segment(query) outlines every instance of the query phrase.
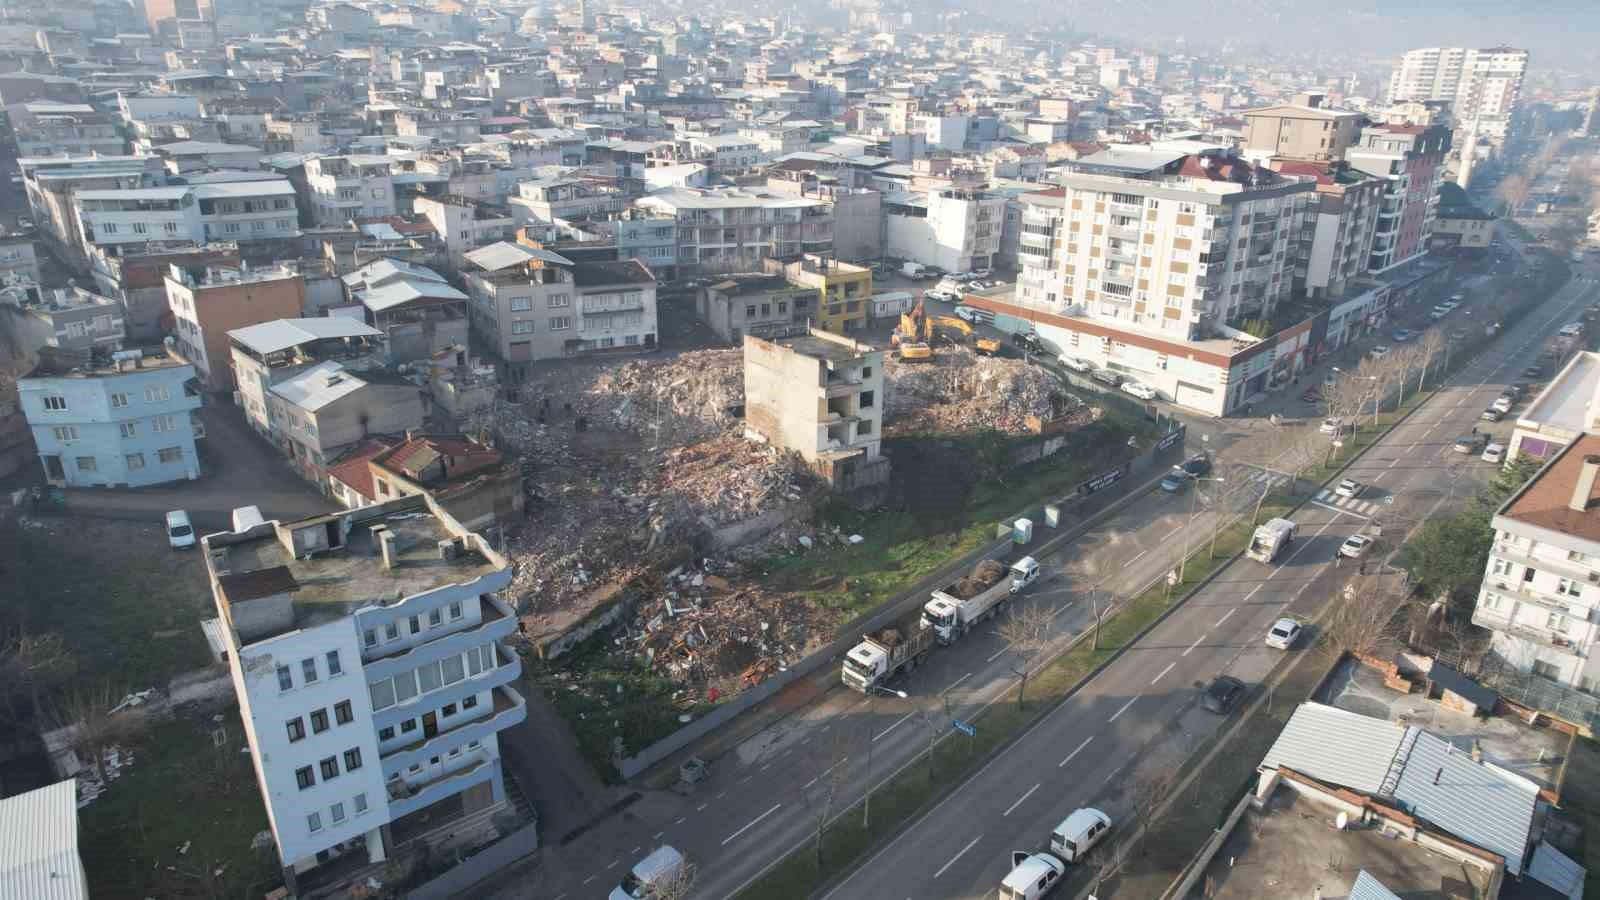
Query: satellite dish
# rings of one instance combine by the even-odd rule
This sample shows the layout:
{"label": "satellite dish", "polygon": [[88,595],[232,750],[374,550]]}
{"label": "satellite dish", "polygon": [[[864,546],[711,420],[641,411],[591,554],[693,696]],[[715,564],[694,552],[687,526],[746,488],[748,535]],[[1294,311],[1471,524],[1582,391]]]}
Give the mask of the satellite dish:
{"label": "satellite dish", "polygon": [[1347,828],[1349,820],[1348,813],[1344,811],[1340,811],[1336,817],[1335,824],[1337,829],[1342,831]]}

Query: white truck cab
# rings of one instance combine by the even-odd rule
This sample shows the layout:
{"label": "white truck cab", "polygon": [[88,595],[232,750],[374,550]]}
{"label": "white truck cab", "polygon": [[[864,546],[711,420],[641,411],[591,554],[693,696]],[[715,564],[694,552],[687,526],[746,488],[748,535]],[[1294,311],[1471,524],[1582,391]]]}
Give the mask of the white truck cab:
{"label": "white truck cab", "polygon": [[1067,863],[1078,863],[1110,830],[1111,822],[1108,816],[1100,810],[1086,807],[1074,811],[1055,828],[1051,840],[1051,851]]}
{"label": "white truck cab", "polygon": [[1051,891],[1063,878],[1066,866],[1062,860],[1047,852],[1028,853],[1024,851],[1012,851],[1012,869],[1003,880],[998,891],[998,900],[1036,900]]}
{"label": "white truck cab", "polygon": [[681,852],[668,845],[663,845],[635,865],[624,877],[621,883],[610,892],[609,900],[646,900],[660,896],[680,896],[667,888],[677,888],[684,871],[685,861]]}
{"label": "white truck cab", "polygon": [[265,520],[258,506],[250,505],[235,508],[232,512],[232,523],[234,532],[243,532],[257,525],[263,524]]}
{"label": "white truck cab", "polygon": [[1011,579],[1010,593],[1017,593],[1038,579],[1040,572],[1040,566],[1033,556],[1026,556],[1011,565]]}

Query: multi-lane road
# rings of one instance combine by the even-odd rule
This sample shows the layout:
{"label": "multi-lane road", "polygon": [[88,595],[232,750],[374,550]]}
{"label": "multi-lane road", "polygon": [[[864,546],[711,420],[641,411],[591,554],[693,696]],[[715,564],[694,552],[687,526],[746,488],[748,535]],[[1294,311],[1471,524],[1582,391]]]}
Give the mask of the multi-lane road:
{"label": "multi-lane road", "polygon": [[830,891],[832,898],[960,898],[989,896],[1008,870],[1011,849],[1037,847],[1072,809],[1089,804],[1124,813],[1130,768],[1174,733],[1190,737],[1215,731],[1224,721],[1196,708],[1197,686],[1224,672],[1257,683],[1282,661],[1282,653],[1265,647],[1262,639],[1271,622],[1286,613],[1311,618],[1348,572],[1333,565],[1336,547],[1380,510],[1388,536],[1399,526],[1418,523],[1453,499],[1464,499],[1493,474],[1494,466],[1454,451],[1454,440],[1479,425],[1479,414],[1537,353],[1547,338],[1600,296],[1595,267],[1587,267],[1553,299],[1515,318],[1518,323],[1455,376],[1450,385],[1383,438],[1349,468],[1350,476],[1371,486],[1355,503],[1324,495],[1295,513],[1301,537],[1286,558],[1271,566],[1238,559],[1127,652]]}

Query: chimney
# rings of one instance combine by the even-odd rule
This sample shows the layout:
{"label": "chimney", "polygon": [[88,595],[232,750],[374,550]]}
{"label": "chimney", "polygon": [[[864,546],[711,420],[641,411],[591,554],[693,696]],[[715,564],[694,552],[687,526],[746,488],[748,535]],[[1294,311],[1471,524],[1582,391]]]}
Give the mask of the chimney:
{"label": "chimney", "polygon": [[382,554],[384,570],[395,570],[397,562],[395,558],[395,534],[382,524],[371,527],[371,532],[378,543]]}
{"label": "chimney", "polygon": [[1590,454],[1584,457],[1582,466],[1569,501],[1569,508],[1579,512],[1586,512],[1597,477],[1600,476],[1600,455]]}

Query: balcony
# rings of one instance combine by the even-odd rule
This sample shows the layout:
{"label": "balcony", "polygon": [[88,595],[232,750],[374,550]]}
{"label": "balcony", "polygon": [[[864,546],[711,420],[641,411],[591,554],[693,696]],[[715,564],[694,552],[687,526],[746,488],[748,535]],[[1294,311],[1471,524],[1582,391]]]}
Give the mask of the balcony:
{"label": "balcony", "polygon": [[1106,234],[1111,237],[1123,240],[1136,241],[1139,239],[1140,230],[1138,226],[1128,226],[1108,225],[1106,228]]}
{"label": "balcony", "polygon": [[380,757],[385,777],[405,771],[410,765],[425,765],[431,757],[442,755],[450,749],[474,741],[481,741],[496,733],[524,721],[526,717],[526,702],[522,695],[507,684],[492,689],[492,709],[488,714],[456,722],[450,727],[435,734],[383,752]]}
{"label": "balcony", "polygon": [[479,759],[462,769],[447,773],[433,780],[418,784],[408,783],[402,780],[389,782],[387,786],[389,808],[391,821],[435,803],[491,778],[497,762],[489,759],[484,751],[478,750]]}
{"label": "balcony", "polygon": [[[471,646],[507,638],[516,630],[516,620],[510,609],[491,595],[481,595],[481,622],[476,626],[443,634],[424,642],[407,646],[392,653],[377,652],[367,656],[364,668],[369,681],[391,676],[437,659],[451,651],[460,652]],[[377,648],[366,648],[366,654]]]}
{"label": "balcony", "polygon": [[[1600,590],[1596,585],[1600,585],[1600,573],[1580,565],[1544,558],[1534,558],[1519,550],[1513,545],[1502,541],[1494,544],[1493,555],[1521,565],[1532,567],[1542,572],[1553,574],[1589,586],[1595,590]],[[1485,580],[1492,582],[1499,582],[1505,577],[1490,574]]]}
{"label": "balcony", "polygon": [[1567,636],[1547,629],[1513,622],[1485,610],[1479,609],[1474,612],[1471,622],[1482,627],[1581,658],[1586,654]]}
{"label": "balcony", "polygon": [[827,383],[819,387],[819,398],[830,400],[850,396],[860,391],[864,383],[858,379],[829,379]]}

